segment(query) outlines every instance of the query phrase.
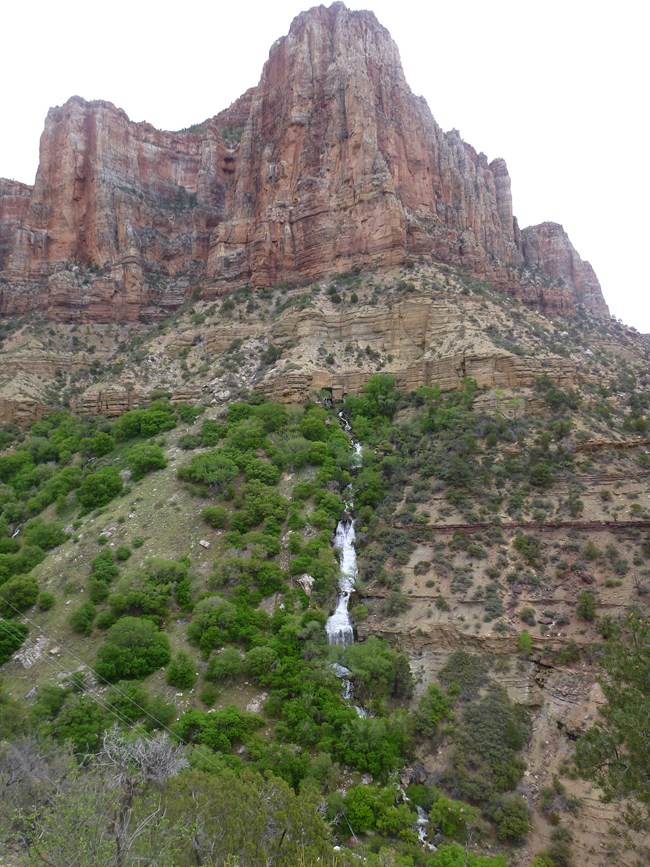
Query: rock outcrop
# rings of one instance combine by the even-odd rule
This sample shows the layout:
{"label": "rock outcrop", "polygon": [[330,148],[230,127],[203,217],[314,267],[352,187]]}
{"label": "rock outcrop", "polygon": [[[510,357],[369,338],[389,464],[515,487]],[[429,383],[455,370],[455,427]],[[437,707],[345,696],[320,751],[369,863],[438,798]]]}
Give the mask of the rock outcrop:
{"label": "rock outcrop", "polygon": [[222,114],[179,134],[159,131],[146,123],[132,123],[123,111],[106,102],[86,102],[77,96],[49,112],[41,142],[40,163],[34,187],[0,181],[0,314],[6,316],[37,309],[56,320],[108,322],[154,318],[176,308],[199,288],[206,297],[246,283],[256,286],[313,279],[352,268],[386,266],[420,256],[458,265],[528,302],[567,312],[581,305],[596,313],[608,313],[595,273],[577,254],[559,225],[546,223],[520,232],[513,214],[509,175],[503,159],[489,160],[463,141],[458,131],[442,132],[425,102],[408,89],[395,43],[371,12],[351,12],[340,2],[298,15],[287,36],[274,43],[259,83]]}

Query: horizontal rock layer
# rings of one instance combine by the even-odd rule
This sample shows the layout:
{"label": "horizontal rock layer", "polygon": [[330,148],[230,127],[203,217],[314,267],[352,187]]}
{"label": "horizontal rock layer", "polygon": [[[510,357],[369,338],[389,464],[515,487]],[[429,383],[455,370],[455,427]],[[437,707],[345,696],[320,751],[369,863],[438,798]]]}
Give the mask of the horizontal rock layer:
{"label": "horizontal rock layer", "polygon": [[49,112],[41,142],[39,167],[34,187],[0,181],[0,316],[38,310],[63,321],[127,322],[159,316],[174,309],[199,288],[206,297],[246,283],[256,286],[313,279],[357,267],[388,266],[419,255],[458,265],[535,305],[572,313],[578,305],[606,315],[608,311],[592,268],[580,259],[560,225],[547,223],[520,231],[513,215],[509,176],[503,159],[489,161],[453,132],[441,131],[424,100],[413,95],[405,81],[397,47],[371,12],[350,12],[341,2],[298,15],[287,36],[274,43],[259,83],[223,113],[182,133],[161,132],[146,123],[131,123],[125,113],[106,102],[86,102],[77,96]]}

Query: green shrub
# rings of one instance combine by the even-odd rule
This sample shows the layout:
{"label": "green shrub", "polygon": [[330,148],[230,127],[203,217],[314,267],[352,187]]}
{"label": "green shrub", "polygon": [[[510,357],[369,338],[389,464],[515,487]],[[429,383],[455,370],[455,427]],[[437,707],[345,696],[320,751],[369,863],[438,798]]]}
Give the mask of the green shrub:
{"label": "green shrub", "polygon": [[532,639],[530,634],[526,629],[520,633],[518,640],[517,648],[522,657],[526,659],[529,657],[532,651]]}
{"label": "green shrub", "polygon": [[37,603],[39,610],[46,611],[51,609],[55,603],[55,598],[54,594],[48,591],[43,591],[39,593],[37,599]]}
{"label": "green shrub", "polygon": [[100,469],[86,477],[82,482],[77,492],[77,496],[83,507],[89,510],[105,505],[121,493],[123,486],[122,479],[118,470],[113,466]]}
{"label": "green shrub", "polygon": [[423,737],[431,738],[437,733],[440,722],[452,718],[451,710],[452,702],[435,684],[431,684],[426,692],[420,699],[417,706],[412,715],[412,721],[414,732]]}
{"label": "green shrub", "polygon": [[69,742],[75,751],[82,755],[94,752],[100,747],[101,735],[107,726],[108,722],[106,711],[91,695],[70,695],[54,721],[52,725],[52,733],[55,739],[64,742]]}
{"label": "green shrub", "polygon": [[533,608],[529,607],[524,607],[521,611],[519,616],[521,620],[525,623],[530,626],[535,626],[536,624],[535,612]]}
{"label": "green shrub", "polygon": [[127,451],[125,458],[127,465],[131,472],[132,479],[136,481],[141,479],[149,473],[156,470],[163,469],[167,466],[167,461],[160,447],[149,443],[142,443],[134,446]]}
{"label": "green shrub", "polygon": [[464,651],[455,651],[450,656],[445,665],[439,673],[439,681],[447,686],[455,685],[461,700],[472,700],[477,697],[482,687],[486,684],[488,677],[488,666],[484,659],[470,654]]}
{"label": "green shrub", "polygon": [[46,523],[40,518],[34,518],[25,525],[23,537],[24,541],[24,545],[37,546],[45,550],[49,550],[63,543],[68,537],[64,530],[62,525],[58,523]]}
{"label": "green shrub", "polygon": [[5,582],[0,588],[0,614],[1,616],[10,618],[34,604],[38,598],[39,590],[37,580],[31,575],[22,575]]}
{"label": "green shrub", "polygon": [[274,649],[268,646],[252,647],[246,654],[244,663],[245,669],[249,675],[263,682],[264,677],[270,673],[277,663],[277,655]]}
{"label": "green shrub", "polygon": [[145,437],[150,437],[165,430],[170,430],[176,426],[176,418],[173,408],[169,402],[163,401],[157,401],[147,410],[138,409],[129,411],[125,413],[113,423],[113,434],[116,440],[121,441],[140,436]]}
{"label": "green shrub", "polygon": [[594,594],[590,591],[585,591],[579,594],[576,610],[577,615],[582,619],[590,622],[594,620],[596,615],[596,604]]}
{"label": "green shrub", "polygon": [[210,658],[205,676],[207,680],[214,681],[230,681],[239,676],[243,670],[244,666],[244,661],[240,653],[236,648],[230,647],[225,647],[222,651]]}
{"label": "green shrub", "polygon": [[223,529],[227,523],[229,512],[227,508],[223,506],[210,506],[202,510],[201,516],[208,525],[216,529]]}
{"label": "green shrub", "polygon": [[438,829],[445,837],[462,841],[467,838],[468,826],[479,817],[479,811],[465,803],[441,796],[433,804],[429,813],[429,818],[433,826]]}
{"label": "green shrub", "polygon": [[96,610],[92,602],[88,601],[76,607],[71,613],[69,617],[69,623],[73,630],[82,634],[88,635],[92,634],[93,624],[96,614]]}
{"label": "green shrub", "polygon": [[170,663],[167,668],[166,677],[167,683],[180,689],[190,689],[194,684],[196,679],[195,664],[191,658],[187,653],[180,651]]}
{"label": "green shrub", "polygon": [[238,474],[239,470],[236,463],[221,450],[217,449],[193,457],[188,465],[179,468],[178,477],[183,480],[210,485],[215,491],[222,491]]}
{"label": "green shrub", "polygon": [[131,557],[132,553],[131,549],[127,546],[118,546],[115,550],[114,554],[115,560],[123,562],[127,560]]}
{"label": "green shrub", "polygon": [[167,665],[171,658],[168,637],[159,631],[150,620],[134,617],[123,617],[108,629],[106,641],[99,649],[97,657],[96,672],[103,678],[110,681],[122,679],[141,679],[159,667]]}
{"label": "green shrub", "polygon": [[201,690],[200,697],[201,701],[208,707],[212,707],[220,695],[220,691],[213,683],[206,683]]}
{"label": "green shrub", "polygon": [[512,842],[516,844],[522,843],[530,831],[530,821],[528,809],[525,801],[520,795],[510,794],[501,796],[489,810],[490,815],[497,827],[497,835],[499,840]]}
{"label": "green shrub", "polygon": [[21,646],[24,642],[28,633],[28,625],[0,618],[0,665],[4,664]]}

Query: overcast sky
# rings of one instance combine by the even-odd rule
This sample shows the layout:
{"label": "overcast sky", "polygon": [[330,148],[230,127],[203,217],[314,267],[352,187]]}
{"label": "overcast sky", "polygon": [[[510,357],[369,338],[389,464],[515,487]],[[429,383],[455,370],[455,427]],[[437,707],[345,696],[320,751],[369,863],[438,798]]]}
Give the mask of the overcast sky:
{"label": "overcast sky", "polygon": [[[406,0],[372,0],[347,6],[372,9],[397,42],[410,88],[425,97],[435,118],[444,129],[458,128],[464,139],[491,158],[505,157],[512,180],[514,210],[522,226],[549,220],[563,224],[581,256],[592,262],[612,313],[642,331],[650,332],[649,269],[643,265],[648,247],[650,184],[644,154],[647,147],[649,70],[645,5],[637,0],[546,0],[534,3],[523,0],[469,0],[441,3]],[[7,0],[2,11],[0,175],[32,183],[38,163],[38,142],[48,108],[78,94],[87,99],[107,99],[125,110],[133,121],[145,120],[162,129],[180,129],[218,113],[258,80],[272,43],[287,32],[294,16],[312,4],[298,0],[170,3],[163,0],[111,0],[110,4],[87,0]]]}

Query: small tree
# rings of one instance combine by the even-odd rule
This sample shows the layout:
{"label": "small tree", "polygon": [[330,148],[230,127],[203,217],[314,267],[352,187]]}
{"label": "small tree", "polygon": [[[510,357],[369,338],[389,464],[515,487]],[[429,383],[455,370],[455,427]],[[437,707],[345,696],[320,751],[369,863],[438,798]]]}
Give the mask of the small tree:
{"label": "small tree", "polygon": [[216,529],[221,529],[225,527],[228,519],[228,509],[223,506],[210,506],[203,509],[201,515],[204,521],[210,526]]}
{"label": "small tree", "polygon": [[149,443],[143,443],[134,446],[126,453],[126,462],[131,472],[132,479],[136,481],[141,479],[146,475],[154,470],[163,469],[167,466],[167,461],[160,447]]}
{"label": "small tree", "polygon": [[650,813],[650,753],[647,748],[650,737],[650,618],[636,613],[629,615],[615,635],[606,644],[602,664],[607,676],[601,683],[608,703],[599,709],[599,717],[594,726],[579,739],[576,751],[576,765],[585,778],[593,780],[602,788],[605,800],[610,801],[615,798],[632,798],[640,802]]}
{"label": "small tree", "polygon": [[39,590],[37,581],[32,575],[21,575],[4,583],[0,588],[0,615],[7,617],[14,617],[18,611],[22,611],[31,606],[35,603],[38,597]]}
{"label": "small tree", "polygon": [[596,603],[593,593],[589,591],[584,591],[579,595],[576,610],[577,615],[582,619],[590,622],[594,620],[596,615]]}
{"label": "small tree", "polygon": [[113,680],[134,678],[139,679],[145,677],[159,667],[167,665],[171,656],[167,636],[159,631],[152,621],[143,618],[131,617],[123,617],[108,629],[106,643],[99,648],[96,669],[99,675],[107,680]]}
{"label": "small tree", "polygon": [[167,683],[180,689],[189,689],[194,685],[196,678],[195,665],[187,653],[180,651],[168,666],[166,675]]}
{"label": "small tree", "polygon": [[527,659],[530,655],[532,651],[532,639],[530,634],[526,629],[520,633],[518,640],[518,651],[523,658]]}
{"label": "small tree", "polygon": [[96,610],[92,602],[88,601],[80,605],[73,610],[69,617],[69,622],[71,626],[75,631],[85,635],[92,634],[93,624],[96,614]]}
{"label": "small tree", "polygon": [[121,493],[123,485],[122,479],[119,472],[115,467],[109,466],[92,473],[83,480],[77,492],[78,501],[87,509],[94,509],[102,506]]}
{"label": "small tree", "polygon": [[20,647],[26,639],[28,632],[28,626],[24,624],[18,623],[0,618],[0,665],[7,661]]}
{"label": "small tree", "polygon": [[243,669],[244,663],[241,655],[237,649],[233,647],[226,647],[219,653],[214,656],[210,659],[206,673],[206,679],[213,681],[230,681],[239,676]]}

